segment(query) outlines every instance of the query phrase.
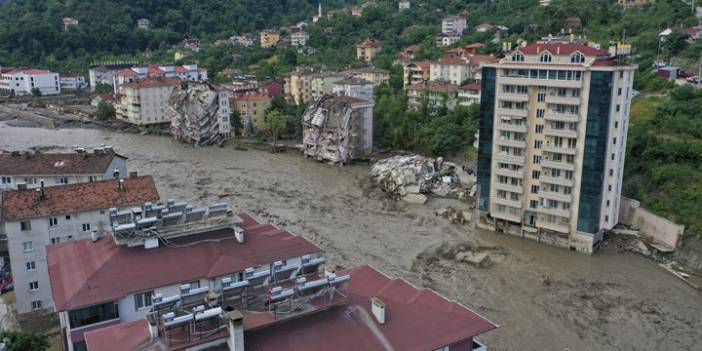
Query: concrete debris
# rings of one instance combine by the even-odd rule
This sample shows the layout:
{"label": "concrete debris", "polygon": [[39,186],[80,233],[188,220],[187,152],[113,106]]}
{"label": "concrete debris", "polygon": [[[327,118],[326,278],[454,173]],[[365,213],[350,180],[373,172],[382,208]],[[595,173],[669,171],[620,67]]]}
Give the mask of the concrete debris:
{"label": "concrete debris", "polygon": [[637,237],[639,236],[639,232],[638,230],[622,229],[618,228],[620,229],[615,229],[611,230],[616,234],[623,235],[628,235],[632,236]]}
{"label": "concrete debris", "polygon": [[371,175],[373,182],[383,190],[389,197],[397,200],[405,197],[409,194],[421,194],[464,199],[469,195],[468,189],[470,185],[463,183],[459,175],[462,171],[451,162],[444,162],[442,158],[433,159],[417,155],[410,156],[395,156],[377,161],[371,169]]}
{"label": "concrete debris", "polygon": [[472,211],[467,211],[461,210],[451,207],[440,209],[435,212],[436,215],[445,218],[449,220],[454,224],[462,224],[469,223],[472,219]]}
{"label": "concrete debris", "polygon": [[455,260],[457,262],[467,263],[476,267],[481,268],[485,268],[490,266],[491,264],[490,256],[486,253],[478,252],[473,252],[467,251],[469,252],[461,252],[456,255]]}
{"label": "concrete debris", "polygon": [[320,161],[326,161],[337,164],[343,164],[355,159],[360,159],[366,157],[372,152],[373,138],[373,103],[365,100],[347,96],[341,96],[323,95],[306,109],[303,115],[303,151],[305,156],[314,158]]}
{"label": "concrete debris", "polygon": [[228,115],[226,123],[219,114],[219,102],[217,90],[207,83],[189,81],[182,84],[173,91],[168,101],[167,113],[171,121],[171,132],[175,139],[199,146],[222,144],[229,134]]}
{"label": "concrete debris", "polygon": [[411,193],[402,197],[402,200],[409,203],[418,204],[424,204],[427,200],[427,196],[421,194]]}
{"label": "concrete debris", "polygon": [[478,246],[470,242],[464,241],[453,241],[451,242],[445,242],[428,248],[417,256],[417,260],[414,264],[430,264],[442,260],[458,263],[465,263],[480,268],[486,268],[491,266],[494,262],[491,256],[497,256],[497,262],[502,254],[499,248],[494,248]]}

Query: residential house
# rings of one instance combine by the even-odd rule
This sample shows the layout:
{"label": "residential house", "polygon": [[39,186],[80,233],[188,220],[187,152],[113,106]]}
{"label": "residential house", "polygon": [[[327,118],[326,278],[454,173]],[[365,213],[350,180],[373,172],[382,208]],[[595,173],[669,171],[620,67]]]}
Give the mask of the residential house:
{"label": "residential house", "polygon": [[[17,312],[21,314],[54,307],[52,296],[52,282],[48,269],[51,262],[47,263],[46,247],[65,241],[67,246],[73,246],[75,241],[87,238],[90,243],[92,237],[110,231],[109,210],[115,208],[120,211],[148,201],[157,201],[159,196],[152,178],[147,176],[115,179],[23,190],[9,191],[2,192],[2,216],[6,230],[16,296]],[[73,289],[56,282],[55,290]],[[77,278],[86,272],[71,271]]]}
{"label": "residential house", "polygon": [[259,38],[255,35],[251,33],[243,33],[239,35],[231,37],[230,39],[234,43],[241,46],[248,47],[254,45],[258,39]]}
{"label": "residential house", "polygon": [[177,45],[185,49],[195,53],[199,52],[201,45],[199,38],[195,37],[191,37],[184,39]]}
{"label": "residential house", "polygon": [[263,48],[270,48],[276,46],[276,45],[280,39],[280,33],[275,30],[268,29],[260,32],[260,46]]}
{"label": "residential house", "polygon": [[94,95],[96,96],[91,99],[91,106],[98,107],[101,102],[103,102],[114,106],[119,103],[119,102],[121,98],[121,94],[109,93],[105,93],[107,94],[102,94]]}
{"label": "residential house", "polygon": [[651,4],[655,2],[654,0],[618,0],[618,3],[622,8],[627,9],[638,7],[643,7]]}
{"label": "residential house", "polygon": [[569,16],[571,17],[567,17],[564,21],[564,27],[571,30],[574,29],[578,29],[582,27],[582,21],[580,17],[574,16]]}
{"label": "residential house", "polygon": [[408,0],[400,0],[398,4],[398,10],[401,11],[407,10],[410,9],[411,6],[411,2]]}
{"label": "residential house", "polygon": [[473,77],[471,73],[470,64],[469,60],[458,58],[442,58],[437,61],[432,61],[430,64],[430,81],[442,81],[451,83],[455,85],[461,85],[466,80]]}
{"label": "residential house", "polygon": [[179,66],[169,65],[152,65],[145,66],[135,66],[120,71],[114,74],[113,79],[114,92],[121,93],[121,88],[123,84],[136,82],[148,78],[176,78],[182,81],[189,81],[206,82],[208,79],[208,74],[206,69],[198,67],[198,64],[187,64]]}
{"label": "residential house", "polygon": [[239,112],[243,133],[246,136],[252,136],[260,131],[267,130],[266,117],[266,112],[271,106],[272,98],[265,93],[250,93],[232,97],[230,100],[230,104],[234,110]]}
{"label": "residential house", "polygon": [[349,77],[350,75],[342,73],[334,72],[322,72],[314,75],[311,81],[311,88],[312,92],[310,101],[315,101],[324,95],[333,94],[334,82],[341,80],[341,79]]}
{"label": "residential house", "polygon": [[481,94],[481,87],[480,83],[470,83],[459,87],[457,98],[458,100],[458,105],[467,107],[476,104],[480,104]]}
{"label": "residential house", "polygon": [[39,187],[42,181],[45,187],[50,186],[99,181],[105,179],[112,179],[116,171],[123,176],[127,175],[126,162],[127,158],[118,154],[110,147],[101,147],[89,152],[82,148],[76,148],[74,153],[34,153],[17,151],[0,153],[0,191],[24,189],[33,189]]}
{"label": "residential house", "polygon": [[309,67],[296,67],[296,70],[286,75],[284,79],[285,80],[284,89],[286,100],[291,101],[298,105],[312,100],[312,80],[316,72],[315,70]]}
{"label": "residential house", "polygon": [[451,110],[456,107],[459,88],[457,85],[442,81],[428,81],[421,83],[407,86],[406,90],[408,98],[408,106],[413,109],[419,109],[425,101],[429,107],[440,107],[445,105],[449,109]]}
{"label": "residential house", "polygon": [[498,62],[498,58],[491,54],[489,55],[474,54],[467,57],[470,63],[470,69],[472,73],[472,78],[478,81],[482,80],[482,67],[488,64]]}
{"label": "residential house", "polygon": [[147,78],[130,83],[126,83],[121,86],[122,96],[120,103],[116,106],[117,118],[139,126],[144,126],[157,124],[170,123],[170,121],[167,117],[166,110],[169,98],[174,88],[182,82],[178,79],[161,77],[159,78]]}
{"label": "residential house", "polygon": [[412,45],[402,49],[398,55],[399,61],[402,62],[409,62],[413,61],[415,57],[419,50],[419,46],[417,45]]}
{"label": "residential house", "polygon": [[347,96],[324,95],[309,106],[303,115],[303,151],[306,157],[338,164],[344,164],[356,159],[367,157],[372,152],[373,140],[373,102]]}
{"label": "residential house", "polygon": [[291,45],[294,46],[305,46],[307,42],[309,39],[309,33],[301,30],[297,32],[292,34],[291,35]]}
{"label": "residential house", "polygon": [[284,89],[282,83],[274,79],[267,79],[262,81],[258,83],[259,89],[267,93],[269,97],[274,98],[282,94]]}
{"label": "residential house", "polygon": [[150,28],[150,24],[151,24],[150,20],[149,20],[145,18],[141,18],[137,20],[137,26],[139,29],[143,29],[145,30]]}
{"label": "residential house", "polygon": [[442,19],[442,33],[448,34],[451,33],[455,33],[459,35],[463,34],[466,28],[466,21],[465,17],[452,15],[453,16],[447,16]]}
{"label": "residential house", "polygon": [[117,72],[133,67],[136,63],[134,62],[114,62],[112,63],[101,63],[90,66],[89,71],[89,81],[91,93],[99,85],[114,85],[114,77]]}
{"label": "residential house", "polygon": [[390,76],[390,72],[387,70],[378,68],[371,66],[361,68],[346,70],[340,73],[346,76],[351,76],[357,78],[363,79],[377,85],[381,84],[385,82],[389,81]]}
{"label": "residential house", "polygon": [[332,85],[332,94],[339,96],[348,96],[372,102],[375,103],[374,91],[375,85],[369,81],[358,78],[349,77],[335,81]]}
{"label": "residential house", "polygon": [[479,33],[483,33],[493,31],[494,31],[498,28],[494,25],[489,23],[481,23],[475,27],[475,32]]}
{"label": "residential house", "polygon": [[486,45],[479,43],[473,43],[459,48],[447,49],[444,53],[444,57],[449,58],[460,58],[467,59],[473,55],[476,55],[480,49]]}
{"label": "residential house", "polygon": [[375,39],[367,39],[356,45],[357,60],[368,62],[371,62],[377,55],[381,51],[383,47],[382,43]]}
{"label": "residential house", "polygon": [[688,43],[693,43],[698,40],[700,39],[701,34],[702,30],[702,26],[692,26],[694,27],[689,27],[681,28],[680,31],[688,35]]}
{"label": "residential house", "polygon": [[61,89],[74,90],[82,89],[87,87],[88,85],[85,79],[85,76],[79,73],[75,72],[68,72],[60,75],[60,81]]}
{"label": "residential house", "polygon": [[352,7],[350,10],[350,14],[355,17],[361,17],[363,14],[364,9],[361,7]]}
{"label": "residential house", "polygon": [[76,19],[72,17],[65,17],[62,19],[63,27],[63,31],[66,32],[72,27],[77,26],[79,25],[79,21]]}
{"label": "residential house", "polygon": [[425,82],[430,80],[430,71],[431,65],[430,61],[420,61],[416,62],[411,62],[405,65],[403,69],[403,80],[404,86],[413,85]]}
{"label": "residential house", "polygon": [[478,160],[478,205],[481,217],[489,214],[490,221],[482,223],[501,231],[590,254],[603,238],[603,231],[611,229],[618,223],[628,126],[636,68],[605,50],[580,43],[536,42],[513,50],[497,63],[487,64],[483,68],[479,155]]}
{"label": "residential house", "polygon": [[447,32],[445,33],[444,32],[437,34],[435,37],[435,43],[437,46],[444,47],[452,45],[457,42],[461,39],[461,35],[456,32]]}
{"label": "residential house", "polygon": [[28,68],[0,67],[0,92],[4,94],[13,94],[17,96],[32,95],[36,89],[43,95],[57,95],[61,93],[59,74],[45,70]]}

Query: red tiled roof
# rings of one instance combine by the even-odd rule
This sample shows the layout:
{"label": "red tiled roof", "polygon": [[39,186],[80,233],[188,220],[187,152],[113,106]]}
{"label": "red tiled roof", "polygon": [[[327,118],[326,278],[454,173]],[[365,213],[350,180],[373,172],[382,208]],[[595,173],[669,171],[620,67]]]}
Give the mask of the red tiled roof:
{"label": "red tiled roof", "polygon": [[30,75],[41,74],[47,74],[51,73],[51,72],[47,70],[33,69],[20,69],[19,72]]}
{"label": "red tiled roof", "polygon": [[480,48],[485,47],[485,45],[481,43],[473,43],[468,45],[467,45],[463,48],[470,49],[476,49]]}
{"label": "red tiled roof", "polygon": [[0,174],[5,175],[55,175],[68,174],[72,175],[79,174],[104,174],[112,161],[115,157],[127,158],[113,152],[109,151],[97,154],[87,152],[83,154],[73,153],[21,153],[17,154],[7,153],[0,153]]}
{"label": "red tiled roof", "polygon": [[180,79],[174,78],[144,78],[146,79],[135,81],[137,82],[126,83],[121,86],[124,88],[147,88],[167,86],[175,86],[181,83]]}
{"label": "red tiled roof", "polygon": [[381,48],[383,47],[382,43],[375,39],[368,39],[358,44],[357,45],[358,48]]}
{"label": "red tiled roof", "polygon": [[[116,300],[129,294],[202,278],[212,279],[275,261],[316,253],[321,250],[303,237],[297,236],[269,224],[260,224],[248,214],[240,214],[247,239],[242,245],[234,239],[234,230],[229,228],[170,240],[175,247],[164,246],[154,249],[147,250],[142,247],[118,247],[110,237],[93,242],[89,239],[49,246],[47,250],[47,261],[55,309],[61,311]],[[187,245],[179,248],[175,245]]]}
{"label": "red tiled roof", "polygon": [[119,72],[115,73],[115,76],[126,76],[124,77],[131,76],[136,76],[139,74],[130,68],[128,68],[118,71]]}
{"label": "red tiled roof", "polygon": [[113,179],[94,182],[44,187],[44,199],[38,200],[36,189],[9,191],[2,193],[2,213],[4,221],[10,221],[56,215],[69,214],[88,210],[107,209],[114,207],[120,207],[138,204],[149,201],[157,201],[159,197],[156,187],[151,176],[142,176],[138,177],[124,178],[125,189],[121,191],[117,189],[118,180]]}
{"label": "red tiled roof", "polygon": [[[445,346],[463,346],[478,335],[497,328],[494,323],[460,304],[447,299],[430,289],[418,289],[402,279],[392,279],[370,266],[361,266],[338,272],[337,275],[349,274],[351,278],[343,292],[348,298],[347,304],[262,327],[249,328],[247,321],[257,315],[244,314],[244,341],[247,350],[268,351],[284,350],[289,351],[333,350],[338,351],[385,351],[389,350],[416,351],[435,350]],[[148,344],[147,350],[161,350],[159,342],[150,342],[147,324],[143,321],[122,324],[86,333],[86,339],[90,350],[111,351],[126,351],[132,349],[120,346],[119,340],[140,345]],[[370,299],[374,297],[380,298],[386,306],[386,323],[379,325],[372,316]],[[228,350],[226,345],[213,350]]]}
{"label": "red tiled roof", "polygon": [[447,65],[468,65],[469,61],[461,58],[451,57],[444,57],[446,58],[441,58],[437,61],[431,63],[433,63]]}
{"label": "red tiled roof", "polygon": [[533,43],[523,47],[518,48],[514,51],[519,51],[527,55],[536,55],[542,52],[547,51],[553,55],[562,56],[568,56],[577,51],[578,51],[587,56],[602,56],[607,55],[607,50],[593,48],[583,44],[577,43]]}
{"label": "red tiled roof", "polygon": [[460,87],[461,90],[469,90],[474,91],[478,90],[478,92],[481,88],[481,84],[478,82],[475,83],[467,84]]}
{"label": "red tiled roof", "polygon": [[271,100],[271,97],[267,94],[244,94],[234,98],[232,99],[236,101],[238,100],[241,101],[264,101]]}
{"label": "red tiled roof", "polygon": [[427,90],[435,92],[456,92],[460,88],[456,85],[450,83],[437,81],[428,81],[424,82],[410,85],[405,89],[412,90]]}

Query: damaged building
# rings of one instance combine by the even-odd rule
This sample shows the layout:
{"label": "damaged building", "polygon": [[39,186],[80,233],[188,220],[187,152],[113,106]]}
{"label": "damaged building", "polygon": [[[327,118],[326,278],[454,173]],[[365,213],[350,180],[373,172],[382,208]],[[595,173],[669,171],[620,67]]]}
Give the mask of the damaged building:
{"label": "damaged building", "polygon": [[334,163],[344,163],[367,156],[372,151],[373,121],[373,103],[362,99],[346,96],[323,95],[307,108],[303,116],[303,151],[305,156]]}
{"label": "damaged building", "polygon": [[186,81],[174,89],[168,101],[167,114],[171,123],[171,132],[175,139],[199,146],[221,144],[229,137],[230,129],[229,116],[219,113],[219,94],[213,86],[205,82]]}

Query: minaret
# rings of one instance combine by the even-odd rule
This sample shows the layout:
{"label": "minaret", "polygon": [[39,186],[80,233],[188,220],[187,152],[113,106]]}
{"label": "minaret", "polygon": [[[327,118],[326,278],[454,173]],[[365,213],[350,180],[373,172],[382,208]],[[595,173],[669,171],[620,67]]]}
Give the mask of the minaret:
{"label": "minaret", "polygon": [[322,16],[322,7],[321,0],[320,1],[318,5],[318,17],[321,18]]}

